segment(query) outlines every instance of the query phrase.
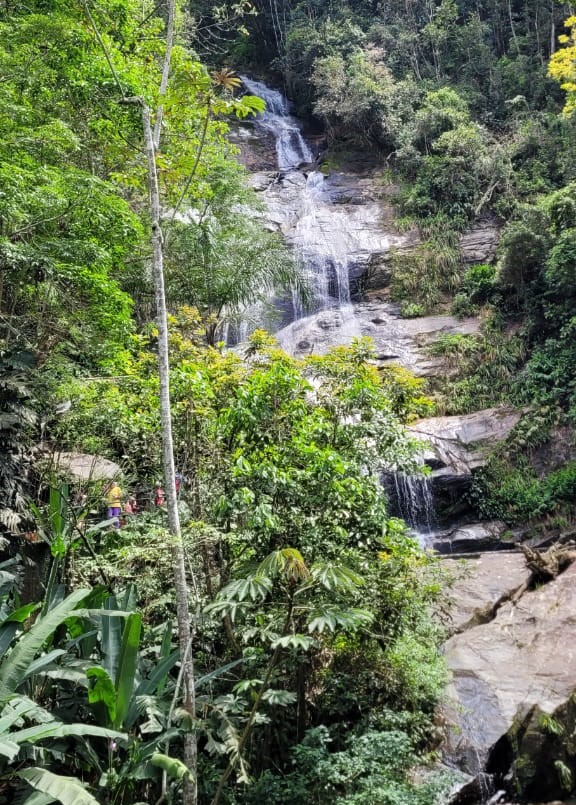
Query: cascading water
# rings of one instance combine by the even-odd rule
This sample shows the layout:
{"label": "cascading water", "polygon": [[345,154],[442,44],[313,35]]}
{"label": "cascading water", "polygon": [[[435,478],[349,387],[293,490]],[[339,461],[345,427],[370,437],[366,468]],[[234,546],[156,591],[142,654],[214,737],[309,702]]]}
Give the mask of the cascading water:
{"label": "cascading water", "polygon": [[286,97],[280,92],[269,87],[261,82],[255,81],[242,76],[243,84],[250,93],[263,99],[266,104],[266,111],[257,118],[257,125],[263,129],[271,132],[276,141],[276,149],[278,166],[280,170],[288,170],[297,168],[300,164],[313,162],[314,157],[309,147],[303,138],[298,121],[290,113],[290,105]]}
{"label": "cascading water", "polygon": [[426,536],[432,532],[435,522],[433,488],[431,479],[425,475],[407,474],[400,472],[395,472],[385,481],[393,513],[403,519],[422,544],[426,544]]}
{"label": "cascading water", "polygon": [[331,237],[330,241],[323,235],[322,218],[329,204],[324,193],[324,175],[317,171],[313,171],[308,176],[302,196],[302,211],[294,230],[294,240],[297,247],[304,274],[313,290],[315,310],[320,310],[335,307],[341,308],[351,304],[350,292],[349,261],[345,241]]}
{"label": "cascading water", "polygon": [[[306,172],[315,157],[302,135],[298,121],[290,114],[290,104],[282,94],[260,82],[242,78],[246,90],[264,99],[267,109],[256,121],[256,126],[271,133],[275,137],[278,169],[290,178],[291,189],[298,187],[298,198],[287,214],[284,208],[279,214],[290,218],[289,231],[285,232],[288,241],[294,249],[311,292],[312,300],[311,306],[305,310],[297,294],[293,294],[292,320],[297,320],[308,314],[328,309],[337,310],[341,321],[341,333],[356,335],[355,317],[351,301],[350,285],[351,253],[357,253],[358,222],[334,205],[325,187],[325,177],[321,172],[313,170]],[[290,349],[290,333],[285,330],[278,336],[283,348]]]}
{"label": "cascading water", "polygon": [[[313,292],[312,310],[304,310],[296,293],[293,299],[293,317],[295,321],[310,313],[333,311],[330,315],[338,318],[338,335],[340,343],[346,343],[352,336],[360,334],[351,299],[350,279],[355,259],[361,254],[369,255],[383,243],[374,243],[369,234],[372,230],[372,216],[378,216],[378,210],[368,212],[368,206],[359,205],[351,209],[334,202],[329,183],[320,171],[309,169],[315,158],[301,131],[299,121],[290,114],[290,104],[283,94],[260,82],[242,77],[246,89],[266,101],[266,111],[256,119],[256,128],[272,134],[275,140],[277,165],[282,175],[271,183],[265,196],[273,221],[278,221],[287,239],[298,257],[303,275]],[[431,481],[425,475],[392,474],[387,483],[393,509],[423,542],[434,525],[434,512]],[[292,351],[295,330],[288,325],[277,334],[283,348]]]}

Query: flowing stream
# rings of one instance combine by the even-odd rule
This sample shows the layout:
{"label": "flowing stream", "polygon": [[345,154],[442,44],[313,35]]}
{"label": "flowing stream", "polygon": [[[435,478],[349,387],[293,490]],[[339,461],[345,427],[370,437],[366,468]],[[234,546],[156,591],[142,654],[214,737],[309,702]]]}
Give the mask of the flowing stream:
{"label": "flowing stream", "polygon": [[290,113],[290,104],[286,97],[280,92],[269,87],[265,84],[242,76],[242,81],[248,92],[263,99],[266,104],[266,110],[258,119],[257,123],[259,127],[272,133],[276,143],[277,164],[280,170],[286,170],[297,169],[300,164],[313,162],[314,157],[301,132],[300,124]]}

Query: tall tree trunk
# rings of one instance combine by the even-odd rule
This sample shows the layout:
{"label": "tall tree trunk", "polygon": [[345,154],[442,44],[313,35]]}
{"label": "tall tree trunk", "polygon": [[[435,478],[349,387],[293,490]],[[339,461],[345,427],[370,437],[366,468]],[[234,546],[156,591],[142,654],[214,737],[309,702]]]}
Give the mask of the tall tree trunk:
{"label": "tall tree trunk", "polygon": [[166,495],[169,532],[172,537],[172,550],[173,570],[176,601],[183,695],[183,706],[190,716],[190,729],[184,736],[184,761],[192,775],[183,782],[182,805],[197,805],[197,744],[194,724],[196,717],[196,699],[192,642],[193,636],[189,608],[186,565],[178,512],[172,430],[169,377],[168,329],[164,277],[163,256],[164,252],[156,155],[160,143],[162,115],[162,99],[166,92],[170,73],[172,48],[174,35],[175,0],[168,0],[168,17],[166,42],[156,118],[156,133],[152,130],[149,106],[142,97],[127,97],[86,1],[82,0],[84,8],[121,95],[121,103],[140,105],[147,166],[147,180],[152,233],[152,258],[158,331],[158,352],[164,480]]}
{"label": "tall tree trunk", "polygon": [[166,31],[166,43],[161,83],[159,88],[158,101],[153,136],[153,142],[156,149],[159,148],[163,115],[163,109],[162,100],[166,93],[170,73],[171,57],[172,49],[174,38],[175,16],[175,0],[169,0],[168,5],[168,17]]}
{"label": "tall tree trunk", "polygon": [[[180,653],[182,664],[183,706],[194,722],[196,715],[195,688],[191,621],[189,612],[188,591],[185,559],[178,512],[172,432],[169,375],[168,329],[163,266],[163,240],[160,219],[160,204],[155,149],[148,105],[141,101],[142,120],[148,171],[148,184],[152,230],[153,264],[158,331],[158,352],[164,476],[169,531],[173,538],[172,552]],[[193,777],[184,781],[182,805],[197,805],[197,747],[195,734],[192,729],[184,735],[184,760]]]}

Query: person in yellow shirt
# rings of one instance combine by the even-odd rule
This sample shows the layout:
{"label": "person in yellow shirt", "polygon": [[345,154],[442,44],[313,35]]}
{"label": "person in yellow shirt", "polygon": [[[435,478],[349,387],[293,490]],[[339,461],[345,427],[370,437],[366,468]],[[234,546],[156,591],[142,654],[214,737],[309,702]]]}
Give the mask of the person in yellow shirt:
{"label": "person in yellow shirt", "polygon": [[105,491],[105,495],[107,507],[107,513],[108,519],[113,519],[113,528],[120,529],[120,518],[122,503],[123,492],[119,486],[114,480],[108,484]]}

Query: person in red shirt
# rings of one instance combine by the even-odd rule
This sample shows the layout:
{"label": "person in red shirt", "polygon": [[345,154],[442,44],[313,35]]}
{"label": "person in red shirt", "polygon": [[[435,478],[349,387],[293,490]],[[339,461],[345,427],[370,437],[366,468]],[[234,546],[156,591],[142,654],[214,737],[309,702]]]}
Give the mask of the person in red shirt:
{"label": "person in red shirt", "polygon": [[165,505],[165,493],[160,482],[155,483],[154,496],[154,505],[158,507]]}

